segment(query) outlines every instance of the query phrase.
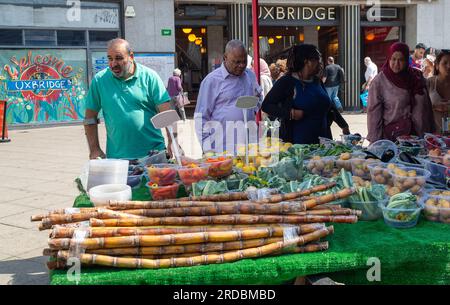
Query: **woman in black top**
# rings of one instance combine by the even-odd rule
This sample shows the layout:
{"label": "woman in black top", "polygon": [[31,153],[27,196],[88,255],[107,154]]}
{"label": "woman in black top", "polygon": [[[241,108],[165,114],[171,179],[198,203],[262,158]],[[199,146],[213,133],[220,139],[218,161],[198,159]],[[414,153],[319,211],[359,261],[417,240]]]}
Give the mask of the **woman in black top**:
{"label": "woman in black top", "polygon": [[265,98],[262,105],[262,110],[271,117],[275,117],[281,119],[280,137],[283,141],[298,144],[315,144],[319,143],[319,137],[332,138],[331,130],[330,126],[334,120],[343,130],[344,134],[349,134],[348,125],[337,110],[331,101],[322,83],[318,77],[321,67],[321,55],[319,51],[315,46],[307,44],[297,46],[293,46],[290,52],[287,63],[288,67],[288,73],[277,81],[274,86]]}

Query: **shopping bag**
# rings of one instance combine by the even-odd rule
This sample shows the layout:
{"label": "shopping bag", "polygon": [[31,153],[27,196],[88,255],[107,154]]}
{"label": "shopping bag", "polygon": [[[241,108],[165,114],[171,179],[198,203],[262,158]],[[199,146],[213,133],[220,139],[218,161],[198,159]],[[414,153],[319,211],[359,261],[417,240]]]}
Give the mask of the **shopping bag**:
{"label": "shopping bag", "polygon": [[175,98],[176,106],[180,108],[184,107],[186,105],[190,104],[190,102],[187,95],[187,92],[180,92]]}
{"label": "shopping bag", "polygon": [[364,107],[366,108],[368,103],[368,90],[366,90],[361,94],[360,95],[361,102],[363,106]]}

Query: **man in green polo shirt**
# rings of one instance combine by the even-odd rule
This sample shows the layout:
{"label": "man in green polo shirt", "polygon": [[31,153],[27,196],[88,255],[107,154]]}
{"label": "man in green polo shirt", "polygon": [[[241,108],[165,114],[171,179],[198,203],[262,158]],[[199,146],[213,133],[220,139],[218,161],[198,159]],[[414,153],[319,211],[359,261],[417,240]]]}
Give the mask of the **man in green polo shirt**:
{"label": "man in green polo shirt", "polygon": [[[86,110],[84,124],[90,152],[89,158],[94,159],[99,157],[133,159],[140,158],[146,156],[150,150],[165,150],[165,144],[161,130],[155,129],[149,119],[159,112],[171,109],[170,98],[162,81],[155,71],[135,62],[133,53],[127,41],[123,39],[117,38],[109,42],[107,51],[109,67],[97,73],[92,81],[86,101]],[[98,113],[102,109],[107,133],[106,156],[100,147],[98,136]],[[170,152],[171,142],[169,137],[169,154]]]}

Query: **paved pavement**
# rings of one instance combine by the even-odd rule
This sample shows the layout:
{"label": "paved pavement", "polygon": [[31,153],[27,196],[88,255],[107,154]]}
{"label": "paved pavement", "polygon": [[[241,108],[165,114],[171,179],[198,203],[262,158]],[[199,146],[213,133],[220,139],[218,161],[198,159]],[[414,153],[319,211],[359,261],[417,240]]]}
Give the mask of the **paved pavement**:
{"label": "paved pavement", "polygon": [[[39,231],[37,222],[31,223],[30,216],[43,213],[60,208],[71,207],[78,192],[73,181],[80,173],[83,166],[87,161],[88,149],[83,127],[79,125],[60,127],[27,129],[21,130],[10,130],[9,135],[12,141],[8,143],[0,143],[0,285],[10,284],[15,285],[27,284],[38,285],[45,285],[49,283],[48,271],[46,265],[47,257],[42,256],[42,251],[46,246],[49,231]],[[201,155],[200,147],[194,135],[193,121],[189,120],[178,127],[180,145],[188,156],[197,157]],[[350,126],[351,132],[366,135],[366,114],[344,115]],[[103,148],[105,141],[105,131],[102,124],[99,129],[100,139]],[[336,139],[340,133],[339,128],[333,124],[333,133]]]}

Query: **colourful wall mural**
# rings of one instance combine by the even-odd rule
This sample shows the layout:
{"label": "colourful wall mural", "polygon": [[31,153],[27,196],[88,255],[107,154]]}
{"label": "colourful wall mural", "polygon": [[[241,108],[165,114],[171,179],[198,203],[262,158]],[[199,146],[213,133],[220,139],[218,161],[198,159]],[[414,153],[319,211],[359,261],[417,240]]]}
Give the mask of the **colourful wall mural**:
{"label": "colourful wall mural", "polygon": [[0,100],[7,100],[8,106],[6,119],[8,124],[36,124],[72,121],[81,121],[84,117],[85,108],[84,101],[88,91],[86,50],[58,49],[32,49],[22,50],[0,50]]}

